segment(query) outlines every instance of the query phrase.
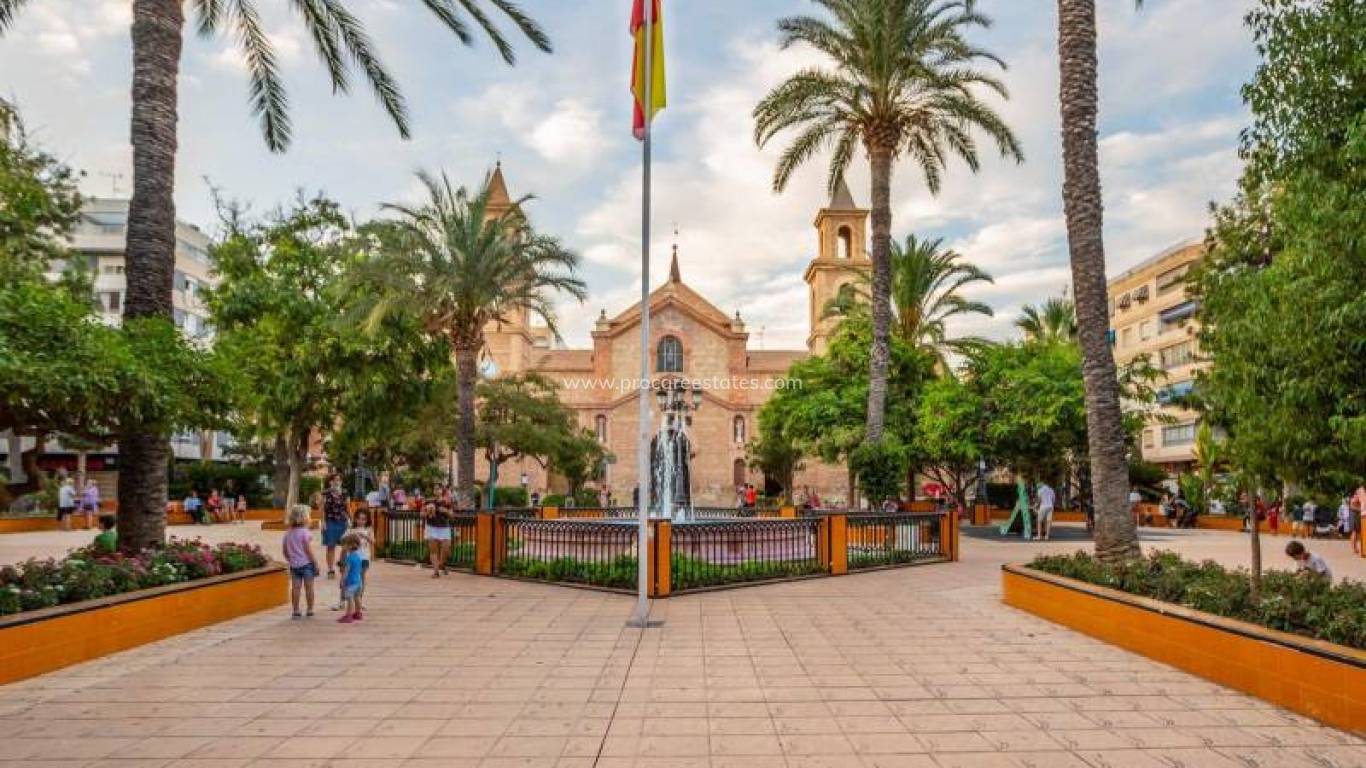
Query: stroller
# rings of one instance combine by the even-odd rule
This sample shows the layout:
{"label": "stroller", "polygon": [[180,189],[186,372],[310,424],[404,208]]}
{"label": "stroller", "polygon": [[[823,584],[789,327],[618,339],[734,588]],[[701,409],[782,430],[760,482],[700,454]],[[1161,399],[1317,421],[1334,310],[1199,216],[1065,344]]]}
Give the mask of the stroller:
{"label": "stroller", "polygon": [[1338,523],[1336,511],[1325,505],[1314,509],[1311,532],[1313,537],[1336,537],[1338,533]]}

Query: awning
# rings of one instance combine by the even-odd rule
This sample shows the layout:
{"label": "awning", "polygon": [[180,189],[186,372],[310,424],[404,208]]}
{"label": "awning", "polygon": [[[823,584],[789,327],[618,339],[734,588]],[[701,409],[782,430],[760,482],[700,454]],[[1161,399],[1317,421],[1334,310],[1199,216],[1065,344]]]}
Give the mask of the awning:
{"label": "awning", "polygon": [[1193,316],[1199,310],[1199,302],[1195,300],[1191,300],[1163,311],[1159,315],[1161,322],[1169,324],[1175,323]]}

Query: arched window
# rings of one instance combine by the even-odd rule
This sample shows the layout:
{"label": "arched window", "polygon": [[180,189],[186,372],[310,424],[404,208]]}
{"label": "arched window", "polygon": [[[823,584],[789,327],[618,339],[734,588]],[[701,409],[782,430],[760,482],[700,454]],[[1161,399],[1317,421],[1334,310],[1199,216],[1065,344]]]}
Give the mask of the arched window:
{"label": "arched window", "polygon": [[660,340],[657,349],[657,363],[656,368],[657,372],[672,373],[681,373],[683,369],[683,349],[680,340],[673,336],[666,336]]}
{"label": "arched window", "polygon": [[746,439],[746,423],[743,416],[738,415],[733,418],[733,441],[738,444],[743,444]]}
{"label": "arched window", "polygon": [[595,418],[595,433],[598,441],[605,444],[607,441],[607,417],[604,415],[597,415]]}
{"label": "arched window", "polygon": [[850,259],[852,251],[851,246],[852,234],[849,226],[841,226],[838,230],[837,234],[838,238],[838,257],[842,259]]}
{"label": "arched window", "polygon": [[733,463],[733,484],[738,487],[743,485],[747,482],[746,469],[746,465],[744,459],[736,458]]}

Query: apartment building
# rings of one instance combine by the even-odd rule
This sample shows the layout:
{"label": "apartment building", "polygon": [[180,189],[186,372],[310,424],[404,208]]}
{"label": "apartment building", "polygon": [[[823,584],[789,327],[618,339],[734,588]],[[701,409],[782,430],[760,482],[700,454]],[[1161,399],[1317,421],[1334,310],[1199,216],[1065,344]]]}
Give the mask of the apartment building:
{"label": "apartment building", "polygon": [[1145,425],[1140,444],[1144,458],[1174,473],[1191,468],[1198,414],[1173,402],[1192,390],[1197,373],[1208,364],[1200,356],[1198,343],[1197,300],[1188,294],[1185,277],[1204,254],[1204,240],[1196,239],[1181,243],[1163,251],[1110,280],[1108,286],[1111,337],[1116,363],[1122,367],[1143,354],[1167,376],[1159,392],[1160,409]]}
{"label": "apartment building", "polygon": [[[129,200],[116,198],[85,198],[80,219],[73,231],[70,243],[71,257],[83,260],[94,281],[94,289],[101,317],[107,324],[116,325],[120,322],[127,287],[125,273],[125,247]],[[213,331],[199,293],[216,282],[209,253],[211,238],[194,225],[177,220],[173,304],[174,321],[186,337],[199,344],[211,344]],[[233,444],[230,434],[215,432],[186,432],[173,436],[171,443],[175,458],[190,461],[226,459]],[[101,482],[110,481],[104,498],[113,498],[112,474],[117,468],[117,446],[108,446],[89,453],[88,467]],[[76,451],[57,440],[48,441],[39,464],[48,469],[75,468]],[[7,453],[12,477],[19,468],[15,450],[17,442],[24,451],[32,448],[32,440],[11,439],[0,443],[0,453]],[[67,266],[65,262],[55,261],[49,267],[49,277],[56,279]]]}

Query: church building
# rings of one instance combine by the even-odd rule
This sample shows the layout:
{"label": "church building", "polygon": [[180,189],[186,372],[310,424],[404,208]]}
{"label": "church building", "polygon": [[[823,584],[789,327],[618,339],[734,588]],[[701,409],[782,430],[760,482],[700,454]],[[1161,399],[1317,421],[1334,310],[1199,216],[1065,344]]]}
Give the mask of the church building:
{"label": "church building", "polygon": [[[824,306],[841,288],[872,268],[865,243],[868,211],[857,206],[843,180],[828,205],[815,215],[817,249],[803,276],[808,285],[809,334],[805,349],[763,350],[749,348],[749,334],[738,312],[729,316],[684,282],[675,247],[666,280],[650,293],[650,350],[652,383],[681,379],[701,384],[700,407],[692,413],[690,497],[695,505],[733,505],[737,486],[749,482],[763,490],[766,478],[747,466],[746,444],[757,437],[757,414],[769,397],[786,383],[787,370],[795,361],[824,351],[837,321],[822,316]],[[558,384],[560,401],[578,414],[579,423],[597,436],[612,457],[598,486],[610,492],[615,504],[629,505],[637,482],[636,456],[640,367],[640,306],[638,302],[611,316],[603,309],[594,326],[590,349],[557,348],[547,329],[523,314],[486,328],[486,352],[500,375],[534,371]],[[808,459],[794,481],[798,489],[810,488],[827,504],[845,503],[848,491],[846,468]],[[546,474],[537,461],[527,458],[502,464],[498,484],[512,487],[524,479],[530,491],[563,492],[563,480]],[[513,206],[500,166],[490,178],[493,214],[497,215]],[[476,469],[479,479],[487,479],[489,469],[480,454]]]}

